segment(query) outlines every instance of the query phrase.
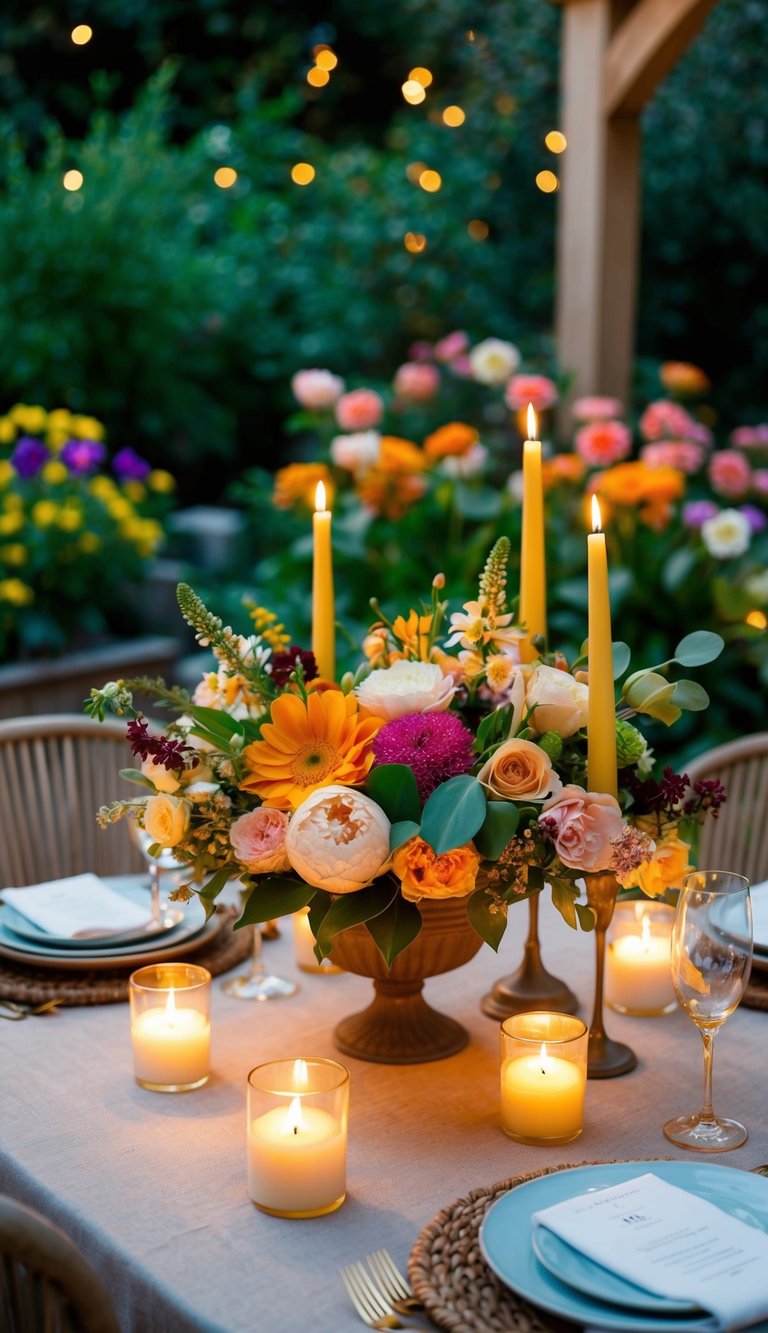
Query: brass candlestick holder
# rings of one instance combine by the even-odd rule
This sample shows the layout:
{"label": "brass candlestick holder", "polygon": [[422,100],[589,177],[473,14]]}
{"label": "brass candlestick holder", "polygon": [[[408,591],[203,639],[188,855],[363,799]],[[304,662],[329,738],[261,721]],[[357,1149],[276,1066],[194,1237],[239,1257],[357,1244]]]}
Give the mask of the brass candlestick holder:
{"label": "brass candlestick holder", "polygon": [[481,1001],[482,1011],[488,1016],[499,1021],[519,1013],[540,1010],[549,1012],[574,1013],[578,1007],[578,999],[564,982],[547,971],[542,962],[538,928],[539,900],[540,895],[537,891],[529,899],[529,926],[522,962],[514,973],[497,981]]}
{"label": "brass candlestick holder", "polygon": [[615,877],[611,872],[585,874],[587,901],[595,916],[595,986],[593,1015],[589,1033],[587,1067],[587,1078],[611,1078],[630,1072],[637,1064],[637,1057],[630,1047],[609,1038],[605,1031],[603,1017],[603,993],[606,932],[613,916],[619,886]]}

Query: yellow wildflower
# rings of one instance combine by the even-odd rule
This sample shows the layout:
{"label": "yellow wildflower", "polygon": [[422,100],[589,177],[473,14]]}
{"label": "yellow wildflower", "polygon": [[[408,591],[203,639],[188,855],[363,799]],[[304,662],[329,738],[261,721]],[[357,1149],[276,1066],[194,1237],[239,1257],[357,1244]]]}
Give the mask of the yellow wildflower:
{"label": "yellow wildflower", "polygon": [[0,515],[0,536],[9,536],[18,532],[24,525],[24,517],[22,513],[16,510]]}
{"label": "yellow wildflower", "polygon": [[146,488],[140,481],[134,480],[127,480],[123,486],[123,491],[126,497],[134,504],[138,504],[146,498]]}
{"label": "yellow wildflower", "polygon": [[171,473],[162,469],[153,469],[148,475],[146,479],[146,483],[149,489],[161,494],[167,494],[173,492],[176,487],[176,483],[175,479]]}
{"label": "yellow wildflower", "polygon": [[8,511],[19,511],[23,509],[24,505],[24,501],[21,495],[15,491],[8,491],[3,498],[3,508]]}
{"label": "yellow wildflower", "polygon": [[10,482],[14,476],[14,469],[9,460],[4,459],[0,461],[0,489],[6,487]]}
{"label": "yellow wildflower", "polygon": [[47,414],[44,408],[40,406],[31,406],[22,403],[14,405],[8,413],[9,418],[23,431],[34,435],[40,434],[45,429]]}
{"label": "yellow wildflower", "polygon": [[46,441],[49,448],[54,452],[58,454],[71,437],[69,431],[60,429],[51,430],[49,429],[46,434]]}
{"label": "yellow wildflower", "polygon": [[56,431],[66,431],[69,435],[71,428],[72,416],[69,410],[64,408],[53,409],[48,415],[47,426],[47,432]]}
{"label": "yellow wildflower", "polygon": [[109,500],[118,494],[117,486],[110,476],[103,475],[97,475],[91,479],[88,485],[90,493],[96,498],[105,501]]}
{"label": "yellow wildflower", "polygon": [[16,437],[16,426],[12,419],[6,415],[0,418],[0,443],[12,443]]}
{"label": "yellow wildflower", "polygon": [[44,481],[52,485],[59,485],[66,481],[69,475],[66,466],[58,460],[53,459],[45,463],[41,471],[41,475]]}
{"label": "yellow wildflower", "polygon": [[72,506],[61,508],[57,520],[57,525],[62,531],[73,532],[78,530],[82,525],[82,513],[78,507]]}
{"label": "yellow wildflower", "polygon": [[29,605],[34,599],[34,593],[31,587],[17,578],[0,580],[0,600],[16,606],[22,606]]}
{"label": "yellow wildflower", "polygon": [[277,614],[264,607],[246,602],[253,625],[254,631],[259,636],[276,652],[282,652],[290,646],[291,636],[286,630],[284,624],[278,623]]}
{"label": "yellow wildflower", "polygon": [[58,514],[58,508],[57,504],[49,500],[39,500],[32,508],[32,518],[33,522],[37,527],[44,528],[49,527],[56,522]]}
{"label": "yellow wildflower", "polygon": [[70,427],[71,435],[77,439],[96,440],[103,440],[105,433],[105,429],[102,423],[92,417],[81,415],[71,417]]}
{"label": "yellow wildflower", "polygon": [[22,543],[10,543],[0,547],[0,560],[11,566],[19,566],[24,564],[27,559],[27,549]]}
{"label": "yellow wildflower", "polygon": [[134,513],[132,506],[128,500],[119,496],[107,500],[107,509],[109,514],[116,522],[120,523],[133,517]]}
{"label": "yellow wildflower", "polygon": [[93,554],[99,550],[102,544],[101,540],[95,533],[89,532],[84,532],[80,537],[77,544],[78,550],[85,554]]}

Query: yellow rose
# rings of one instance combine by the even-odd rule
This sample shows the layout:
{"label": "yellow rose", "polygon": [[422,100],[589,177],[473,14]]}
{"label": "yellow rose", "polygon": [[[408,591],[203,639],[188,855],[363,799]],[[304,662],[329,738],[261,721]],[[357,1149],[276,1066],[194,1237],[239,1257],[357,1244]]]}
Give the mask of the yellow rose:
{"label": "yellow rose", "polygon": [[416,902],[423,898],[437,899],[467,896],[474,888],[481,858],[471,842],[441,855],[436,854],[430,846],[419,837],[414,837],[394,852],[392,864],[395,873],[401,881],[401,890],[404,898]]}
{"label": "yellow rose", "polygon": [[539,746],[531,741],[513,738],[503,743],[483,766],[477,776],[478,780],[493,797],[505,800],[523,800],[539,802],[557,794],[562,788],[561,780],[554,770],[549,755]]}
{"label": "yellow rose", "polygon": [[149,797],[144,808],[144,828],[151,838],[163,847],[174,847],[181,841],[188,828],[190,815],[190,806],[187,801],[178,799],[168,794],[160,793],[154,796]]}
{"label": "yellow rose", "polygon": [[693,869],[688,860],[690,846],[673,831],[665,834],[657,843],[653,857],[639,866],[632,876],[634,883],[649,897],[660,897],[668,888],[681,888],[683,880]]}

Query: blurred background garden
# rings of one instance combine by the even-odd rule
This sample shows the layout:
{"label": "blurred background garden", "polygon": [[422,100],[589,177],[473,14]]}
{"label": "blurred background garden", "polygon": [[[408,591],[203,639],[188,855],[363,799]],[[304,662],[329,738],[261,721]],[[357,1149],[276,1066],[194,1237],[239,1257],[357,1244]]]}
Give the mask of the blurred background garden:
{"label": "blurred background garden", "polygon": [[641,240],[631,383],[619,401],[606,383],[579,386],[555,339],[559,186],[569,148],[561,116],[562,6],[543,0],[493,0],[479,8],[453,0],[396,0],[384,7],[332,0],[324,7],[246,4],[233,0],[64,0],[54,7],[8,0],[0,16],[2,151],[0,206],[0,638],[6,663],[52,658],[118,634],[177,633],[170,606],[176,576],[188,578],[224,619],[247,631],[250,605],[273,608],[297,644],[308,644],[314,483],[323,478],[332,497],[341,667],[354,665],[369,622],[372,592],[389,614],[408,613],[441,570],[453,610],[471,593],[487,547],[503,531],[519,549],[522,410],[533,401],[544,441],[551,641],[573,658],[586,635],[586,497],[596,489],[608,509],[614,631],[643,661],[663,661],[686,630],[716,628],[728,646],[705,680],[713,707],[674,735],[685,754],[751,729],[762,714],[768,677],[768,109],[764,48],[768,0],[720,0],[642,112]]}

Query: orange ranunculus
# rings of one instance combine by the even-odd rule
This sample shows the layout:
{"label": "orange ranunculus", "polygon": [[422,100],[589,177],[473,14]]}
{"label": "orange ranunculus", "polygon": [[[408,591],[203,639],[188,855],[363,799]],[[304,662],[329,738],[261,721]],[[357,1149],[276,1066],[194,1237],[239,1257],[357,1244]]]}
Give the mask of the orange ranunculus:
{"label": "orange ranunculus", "polygon": [[329,470],[325,463],[292,463],[278,470],[274,479],[273,504],[280,509],[288,509],[300,503],[314,509],[316,486],[321,481],[325,484],[327,501],[331,501],[333,494],[333,487]]}
{"label": "orange ranunculus", "polygon": [[381,726],[381,719],[361,716],[356,697],[330,689],[309,694],[305,702],[301,697],[287,693],[278,697],[271,705],[269,722],[262,726],[262,739],[248,744],[243,753],[248,773],[240,784],[241,789],[258,795],[266,806],[281,809],[296,809],[311,792],[334,783],[352,787],[362,785],[373,762],[372,740]]}
{"label": "orange ranunculus", "polygon": [[676,393],[682,396],[693,396],[705,393],[710,388],[710,381],[702,369],[691,363],[675,361],[670,361],[662,364],[659,373],[662,384],[669,393]]}
{"label": "orange ranunculus", "polygon": [[685,475],[678,470],[667,466],[652,467],[642,461],[631,461],[605,470],[597,480],[597,492],[614,504],[636,508],[640,519],[651,527],[660,528],[669,520],[672,502],[682,498],[685,492]]}
{"label": "orange ranunculus", "polygon": [[563,482],[576,484],[582,481],[587,466],[578,454],[562,453],[542,461],[542,481],[545,492]]}
{"label": "orange ranunculus", "polygon": [[395,873],[400,880],[403,897],[411,901],[418,901],[422,898],[438,899],[467,896],[474,888],[481,858],[471,842],[441,855],[436,854],[424,840],[416,835],[393,853],[392,864]]}
{"label": "orange ranunculus", "polygon": [[479,432],[473,427],[461,422],[451,422],[438,429],[427,437],[424,442],[424,451],[429,459],[438,460],[447,456],[464,456],[479,439]]}

